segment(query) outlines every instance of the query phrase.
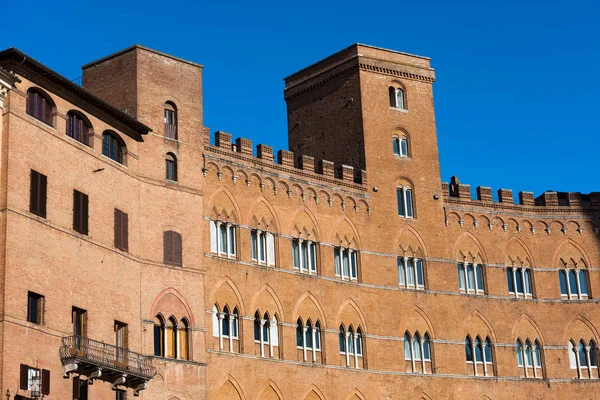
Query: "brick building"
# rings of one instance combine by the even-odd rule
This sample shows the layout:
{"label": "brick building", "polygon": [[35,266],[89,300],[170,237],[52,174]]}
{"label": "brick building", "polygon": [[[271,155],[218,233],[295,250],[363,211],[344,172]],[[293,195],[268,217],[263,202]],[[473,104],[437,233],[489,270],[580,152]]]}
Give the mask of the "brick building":
{"label": "brick building", "polygon": [[237,399],[532,399],[599,398],[598,350],[600,321],[600,194],[545,192],[539,196],[500,188],[497,201],[488,187],[471,188],[454,177],[449,184],[441,182],[432,91],[435,75],[428,58],[362,45],[353,45],[286,78],[284,94],[287,104],[290,151],[281,151],[218,131],[212,136],[203,123],[202,66],[136,45],[84,66],[81,87],[14,48],[0,52],[0,201],[1,330],[0,391],[9,399],[121,399],[137,395],[146,400]]}

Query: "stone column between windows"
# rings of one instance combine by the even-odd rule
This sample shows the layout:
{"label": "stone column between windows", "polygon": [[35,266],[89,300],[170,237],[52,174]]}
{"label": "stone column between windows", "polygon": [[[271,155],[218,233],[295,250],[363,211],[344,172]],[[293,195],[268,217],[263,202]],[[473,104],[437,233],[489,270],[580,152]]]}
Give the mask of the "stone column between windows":
{"label": "stone column between windows", "polygon": [[577,370],[579,380],[580,379],[582,379],[581,364],[580,365],[579,352],[579,344],[576,344],[573,348],[573,352],[575,353],[575,357]]}
{"label": "stone column between windows", "polygon": [[227,223],[226,226],[226,241],[225,252],[228,258],[230,257],[230,251],[229,253],[230,245],[230,230],[232,229],[232,225],[231,223]]}
{"label": "stone column between windows", "polygon": [[405,188],[403,188],[403,203],[404,213],[404,217],[408,218],[407,211],[408,211],[407,202],[407,197],[406,192],[407,194],[407,189]]}
{"label": "stone column between windows", "polygon": [[264,357],[264,331],[265,319],[261,319],[260,322],[260,356],[263,357]]}
{"label": "stone column between windows", "polygon": [[476,356],[476,340],[474,340],[471,345],[472,347],[472,354],[474,369],[475,376],[478,376]]}
{"label": "stone column between windows", "polygon": [[273,341],[272,328],[274,327],[278,336],[278,332],[277,330],[278,328],[276,324],[275,325],[275,320],[271,320],[270,322],[269,320],[269,355],[272,359],[273,357],[274,351],[273,347],[274,347]]}
{"label": "stone column between windows", "polygon": [[235,314],[229,314],[228,324],[229,328],[229,336],[228,334],[229,342],[229,349],[230,353],[233,353],[233,328],[235,320]]}
{"label": "stone column between windows", "polygon": [[592,379],[593,377],[592,372],[591,359],[590,350],[591,352],[591,347],[589,346],[585,346],[586,354],[586,359],[588,371],[589,379]]}
{"label": "stone column between windows", "polygon": [[350,334],[351,333],[347,332],[345,334],[345,347],[346,365],[348,368],[350,364],[348,363],[350,362],[349,357],[349,351],[348,340],[350,336]]}
{"label": "stone column between windows", "polygon": [[[468,273],[468,265],[469,265],[466,261],[462,264],[463,266],[464,273],[465,279],[465,289],[467,294],[469,294],[469,290]],[[475,274],[475,271],[474,272]]]}
{"label": "stone column between windows", "polygon": [[487,366],[486,359],[486,352],[485,354],[486,344],[484,340],[482,343],[482,356],[483,364],[484,376],[488,376]]}
{"label": "stone column between windows", "polygon": [[316,328],[314,327],[313,326],[311,330],[312,340],[312,359],[313,363],[316,362]]}
{"label": "stone column between windows", "polygon": [[422,372],[425,373],[426,373],[425,355],[424,352],[424,339],[421,339],[419,345],[420,343],[421,357],[421,362]]}
{"label": "stone column between windows", "polygon": [[302,332],[303,338],[302,336],[303,350],[303,361],[306,362],[307,360],[307,353],[306,338],[307,326],[302,326]]}
{"label": "stone column between windows", "polygon": [[571,291],[569,273],[569,269],[565,269],[566,284],[567,288],[568,298],[570,300],[572,299],[572,295]]}
{"label": "stone column between windows", "polygon": [[[300,272],[303,272],[305,267],[304,264],[304,262],[303,253],[304,255],[303,248],[302,248],[304,240],[300,238],[298,239],[299,261],[299,266]],[[306,355],[305,358],[306,360]]]}
{"label": "stone column between windows", "polygon": [[311,272],[312,274],[312,270],[314,266],[312,264],[312,241],[308,240],[307,243],[307,269],[310,275]]}
{"label": "stone column between windows", "polygon": [[520,269],[521,271],[521,278],[523,290],[523,297],[526,298],[527,298],[527,289],[526,280],[525,276],[526,268],[521,267]]}
{"label": "stone column between windows", "polygon": [[176,344],[175,348],[174,357],[176,359],[180,359],[180,348],[181,346],[180,341],[180,337],[179,330],[180,332],[180,327],[179,325],[175,325],[173,329],[174,329],[174,333],[173,336]]}
{"label": "stone column between windows", "polygon": [[533,367],[534,378],[537,378],[537,356],[536,356],[537,354],[538,346],[534,344],[532,345],[532,349],[533,355],[532,353],[533,363]]}
{"label": "stone column between windows", "polygon": [[515,298],[518,297],[517,285],[516,272],[517,268],[513,266],[511,269],[512,269],[513,283],[513,289]]}
{"label": "stone column between windows", "polygon": [[218,321],[219,328],[218,326],[219,342],[219,350],[222,351],[223,351],[223,335],[222,322],[225,316],[224,313],[219,312],[221,313],[218,313]]}
{"label": "stone column between windows", "polygon": [[352,340],[354,344],[354,356],[355,368],[358,369],[358,345],[359,337],[357,334],[353,334],[352,336]]}
{"label": "stone column between windows", "polygon": [[412,337],[410,341],[410,347],[411,361],[412,371],[413,373],[416,372],[416,368],[415,359],[414,349],[415,337]]}
{"label": "stone column between windows", "polygon": [[[477,294],[480,288],[478,286],[478,281],[477,266],[478,266],[474,261],[473,265],[474,279],[475,290],[475,294]],[[484,363],[485,365],[485,362]]]}
{"label": "stone column between windows", "polygon": [[[403,259],[404,272],[405,280],[405,287],[408,287],[408,267],[407,263],[408,261],[408,257],[404,256]],[[413,371],[414,373],[414,369],[413,367]]]}
{"label": "stone column between windows", "polygon": [[163,354],[165,358],[168,356],[168,345],[167,341],[168,337],[168,323],[165,323],[163,327]]}
{"label": "stone column between windows", "polygon": [[221,240],[220,236],[221,236],[220,228],[222,223],[220,221],[216,221],[215,223],[216,227],[216,245],[217,255],[220,255],[221,253],[221,246],[222,248]]}
{"label": "stone column between windows", "polygon": [[581,300],[582,299],[581,286],[580,280],[579,269],[576,268],[575,271],[577,287],[577,295],[579,300]]}
{"label": "stone column between windows", "polygon": [[528,378],[528,368],[526,356],[526,345],[522,346],[521,347],[521,354],[523,362],[525,377]]}

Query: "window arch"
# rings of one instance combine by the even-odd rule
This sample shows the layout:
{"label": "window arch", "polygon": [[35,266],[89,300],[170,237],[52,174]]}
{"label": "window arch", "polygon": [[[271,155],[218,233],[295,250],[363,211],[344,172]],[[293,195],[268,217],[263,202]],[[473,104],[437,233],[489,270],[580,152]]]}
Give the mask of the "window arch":
{"label": "window arch", "polygon": [[470,335],[467,335],[465,339],[465,352],[467,365],[472,365],[472,369],[470,372],[475,376],[481,376],[481,371],[484,376],[493,376],[494,372],[493,370],[494,364],[493,365],[492,342],[488,335],[484,340],[479,335],[473,340]]}
{"label": "window arch", "polygon": [[166,340],[167,352],[166,356],[169,358],[177,358],[178,345],[177,338],[177,321],[174,317],[170,317],[168,321],[166,332]]}
{"label": "window arch", "polygon": [[322,343],[321,332],[321,325],[318,319],[313,323],[309,317],[304,324],[301,317],[297,318],[296,335],[296,341],[298,353],[298,360],[306,362],[321,363],[323,362],[321,343]]}
{"label": "window arch", "polygon": [[167,138],[176,140],[178,139],[177,124],[178,115],[177,114],[177,109],[174,103],[168,100],[164,105],[164,136]]}
{"label": "window arch", "polygon": [[103,134],[103,141],[102,154],[107,157],[121,164],[125,164],[126,148],[125,143],[120,136],[115,133],[111,131],[105,131]]}
{"label": "window arch", "polygon": [[586,340],[582,338],[577,342],[573,339],[570,340],[568,344],[569,353],[570,369],[577,369],[577,379],[592,379],[599,378],[598,371],[598,348],[594,339]]}
{"label": "window arch", "polygon": [[87,118],[80,113],[72,110],[67,113],[66,135],[74,139],[87,146],[92,147],[93,130],[91,124]]}
{"label": "window arch", "polygon": [[355,330],[351,324],[346,331],[344,325],[341,323],[339,330],[339,338],[340,352],[342,364],[347,367],[360,368],[364,368],[364,356],[363,358],[364,346],[362,329],[359,325]]}
{"label": "window arch", "polygon": [[414,206],[413,189],[410,185],[406,184],[401,184],[397,186],[397,198],[398,216],[405,218],[414,218]]}
{"label": "window arch", "polygon": [[516,342],[517,364],[520,369],[521,376],[527,378],[543,378],[542,370],[541,343],[536,339],[533,341],[528,338],[523,342],[519,337]]}
{"label": "window arch", "polygon": [[170,181],[176,182],[177,180],[177,159],[175,155],[173,153],[169,152],[170,153],[167,153],[165,158],[166,164],[165,170],[166,174],[166,179]]}
{"label": "window arch", "polygon": [[405,88],[401,87],[390,86],[388,90],[389,90],[389,95],[390,107],[399,109],[406,110],[406,99]]}
{"label": "window arch", "polygon": [[154,322],[153,332],[154,336],[154,356],[165,357],[165,322],[162,316],[160,314],[155,317]]}
{"label": "window arch", "polygon": [[278,358],[279,350],[279,331],[278,320],[275,314],[271,320],[268,312],[266,312],[261,316],[260,312],[256,311],[254,315],[254,336],[255,348],[258,346],[256,354],[262,357]]}
{"label": "window arch", "polygon": [[409,157],[409,144],[408,139],[409,138],[404,135],[400,136],[393,136],[392,139],[393,151],[394,155],[401,157]]}
{"label": "window arch", "polygon": [[406,372],[424,373],[428,374],[432,373],[431,346],[429,333],[427,331],[423,336],[418,332],[412,334],[407,330],[404,335],[404,355]]}
{"label": "window arch", "polygon": [[54,126],[53,121],[53,116],[55,109],[55,105],[49,96],[39,89],[32,88],[27,91],[26,110],[27,114],[50,126]]}
{"label": "window arch", "polygon": [[186,319],[182,318],[179,325],[178,329],[179,337],[179,353],[178,358],[185,360],[189,360],[190,358],[189,325]]}
{"label": "window arch", "polygon": [[213,307],[212,315],[213,337],[218,338],[218,347],[219,351],[238,352],[240,348],[239,331],[239,311],[237,305],[232,312],[228,305],[224,305],[222,313],[217,303]]}

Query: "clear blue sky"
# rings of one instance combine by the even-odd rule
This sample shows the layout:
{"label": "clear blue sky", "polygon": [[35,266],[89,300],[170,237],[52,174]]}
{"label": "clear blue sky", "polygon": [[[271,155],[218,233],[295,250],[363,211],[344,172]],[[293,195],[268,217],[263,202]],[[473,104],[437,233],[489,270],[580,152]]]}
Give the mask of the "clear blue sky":
{"label": "clear blue sky", "polygon": [[415,1],[275,1],[271,2],[205,1],[104,1],[86,2],[58,0],[50,3],[34,0],[26,2],[12,1],[3,3],[3,33],[0,48],[15,46],[69,78],[79,78],[81,65],[136,43],[204,64],[205,123],[213,131],[222,130],[279,148],[287,148],[285,104],[283,98],[283,77],[355,42],[363,43],[431,57],[437,76],[434,91],[442,176],[446,182],[453,174],[473,187],[480,185],[539,193],[549,189],[563,191],[600,191],[600,131],[597,119],[600,114],[600,5],[597,0]]}

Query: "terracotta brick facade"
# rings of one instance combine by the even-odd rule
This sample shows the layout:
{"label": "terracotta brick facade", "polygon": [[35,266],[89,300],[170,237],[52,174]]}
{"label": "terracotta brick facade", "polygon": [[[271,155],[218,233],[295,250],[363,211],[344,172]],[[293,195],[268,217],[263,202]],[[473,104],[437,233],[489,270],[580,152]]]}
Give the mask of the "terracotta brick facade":
{"label": "terracotta brick facade", "polygon": [[[106,355],[101,377],[88,387],[89,399],[114,399],[113,384],[132,396],[137,384],[134,369],[151,361],[153,378],[138,392],[142,399],[507,399],[595,398],[600,380],[598,366],[600,275],[600,193],[517,193],[501,188],[496,203],[488,186],[472,189],[455,178],[449,183],[441,182],[432,89],[435,75],[427,58],[355,44],[286,78],[284,94],[288,109],[290,151],[274,152],[270,146],[251,142],[221,131],[214,132],[214,146],[203,123],[202,66],[136,45],[83,67],[83,90],[65,79],[14,49],[0,52],[0,176],[2,212],[0,216],[1,323],[0,392],[30,398],[31,390],[20,388],[20,364],[50,371],[50,392],[44,399],[72,399],[74,378],[88,383],[95,366],[92,352],[61,341],[74,334],[73,307],[87,311],[85,337],[109,345],[118,345],[116,322],[127,324],[126,346],[136,363],[124,365],[118,349]],[[47,177],[46,217],[37,215],[30,210],[30,176],[32,169]],[[73,230],[73,189],[89,195],[89,231],[86,236]],[[49,125],[32,116],[27,107],[28,92],[33,89],[49,99],[53,118]],[[83,116],[93,134],[90,147],[68,136],[67,126],[73,111]],[[115,248],[114,209],[128,215],[128,250]],[[125,150],[122,164],[107,157],[104,134],[110,131]],[[28,291],[44,296],[41,321],[28,322]],[[168,231],[181,238],[181,265],[167,260],[163,253],[179,251],[164,243]],[[176,159],[176,174],[165,180],[168,154]],[[394,154],[393,140],[406,142],[406,154]],[[581,339],[586,342],[579,358],[569,347],[571,339],[577,348]],[[337,264],[337,254],[348,254],[348,268]],[[169,122],[165,109],[176,111],[175,123]],[[567,284],[561,288],[559,274],[564,273]],[[474,346],[465,349],[467,336]]]}

